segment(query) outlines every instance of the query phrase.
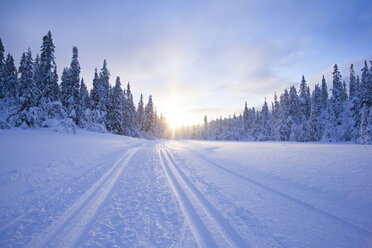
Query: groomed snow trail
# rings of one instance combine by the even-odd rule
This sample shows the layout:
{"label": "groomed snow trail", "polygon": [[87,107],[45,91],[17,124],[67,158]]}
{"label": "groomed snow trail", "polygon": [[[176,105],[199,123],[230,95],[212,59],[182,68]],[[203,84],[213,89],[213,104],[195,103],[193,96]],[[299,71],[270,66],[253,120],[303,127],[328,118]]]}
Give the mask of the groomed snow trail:
{"label": "groomed snow trail", "polygon": [[250,247],[236,232],[231,226],[212,205],[205,197],[190,181],[177,166],[174,160],[170,157],[168,152],[164,149],[160,149],[160,155],[162,159],[164,169],[167,175],[169,180],[172,185],[185,212],[188,218],[190,223],[193,227],[192,229],[194,234],[197,238],[199,244],[203,247],[218,247],[211,235],[198,215],[180,185],[179,180],[186,189],[198,202],[201,206],[203,211],[209,216],[214,225],[218,226],[219,231],[222,233],[225,240],[231,247]]}
{"label": "groomed snow trail", "polygon": [[[372,189],[371,146],[278,143],[175,141],[148,141],[112,135],[104,135],[86,132],[76,135],[64,135],[43,131],[1,130],[0,149],[6,152],[0,155],[5,162],[0,164],[0,247],[183,247],[187,248],[204,247],[324,247],[365,248],[372,247],[372,200],[370,196]],[[31,146],[41,139],[43,148]],[[24,154],[14,154],[17,149],[23,150]]]}
{"label": "groomed snow trail", "polygon": [[114,189],[115,185],[131,158],[140,148],[132,148],[123,155],[104,175],[71,206],[47,231],[47,233],[43,233],[31,240],[29,247],[77,247],[86,231],[90,228],[91,223],[93,222],[99,211]]}

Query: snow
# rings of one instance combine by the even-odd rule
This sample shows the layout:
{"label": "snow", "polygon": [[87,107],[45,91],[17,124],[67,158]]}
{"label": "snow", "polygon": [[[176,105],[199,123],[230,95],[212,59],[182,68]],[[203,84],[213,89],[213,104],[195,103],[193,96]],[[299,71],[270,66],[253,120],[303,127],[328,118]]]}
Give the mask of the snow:
{"label": "snow", "polygon": [[76,129],[77,134],[55,132],[53,128],[45,129],[28,129],[15,128],[0,131],[0,247],[370,247],[372,243],[372,150],[371,146],[347,144],[295,143],[285,142],[233,142],[146,140],[93,132]]}

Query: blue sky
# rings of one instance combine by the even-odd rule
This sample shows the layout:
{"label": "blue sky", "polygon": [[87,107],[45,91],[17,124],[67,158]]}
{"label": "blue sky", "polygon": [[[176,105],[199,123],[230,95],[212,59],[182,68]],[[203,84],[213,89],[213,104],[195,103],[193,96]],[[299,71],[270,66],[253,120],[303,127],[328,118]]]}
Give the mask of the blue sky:
{"label": "blue sky", "polygon": [[63,67],[70,65],[72,46],[78,46],[83,77],[90,88],[95,67],[101,68],[103,59],[107,59],[113,85],[116,76],[120,76],[122,83],[130,81],[136,102],[142,92],[146,97],[151,93],[159,112],[163,112],[174,125],[201,123],[205,114],[210,119],[235,113],[240,114],[246,100],[249,106],[260,106],[266,97],[270,102],[275,90],[279,93],[293,84],[298,84],[303,73],[311,87],[320,81],[324,73],[331,88],[331,67],[336,63],[340,64],[344,78],[348,78],[347,69],[352,62],[359,71],[364,59],[372,59],[372,4],[368,1],[202,1],[24,1],[3,1],[0,16],[0,36],[7,52],[11,52],[18,62],[23,51],[30,47],[34,55],[39,52],[42,36],[51,30],[56,48],[56,59],[60,76]]}

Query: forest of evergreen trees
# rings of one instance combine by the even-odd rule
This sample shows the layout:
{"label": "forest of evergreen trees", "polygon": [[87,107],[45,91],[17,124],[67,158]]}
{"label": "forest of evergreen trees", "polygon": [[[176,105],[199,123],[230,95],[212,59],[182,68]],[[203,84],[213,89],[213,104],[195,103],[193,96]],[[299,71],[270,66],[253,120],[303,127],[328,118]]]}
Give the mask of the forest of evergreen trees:
{"label": "forest of evergreen trees", "polygon": [[316,84],[312,94],[303,75],[298,91],[294,85],[277,98],[276,92],[270,110],[266,98],[261,110],[248,108],[246,103],[242,114],[227,118],[220,118],[210,122],[207,121],[207,117],[204,118],[204,125],[179,128],[175,133],[176,138],[215,140],[224,140],[291,141],[304,142],[311,141],[334,142],[342,142],[349,141],[364,144],[372,144],[372,60],[370,69],[366,61],[361,71],[361,77],[356,74],[352,64],[349,70],[349,91],[343,80],[337,65],[334,66],[332,88],[329,93],[324,75],[320,85]]}
{"label": "forest of evergreen trees", "polygon": [[[33,59],[30,49],[22,54],[18,70],[10,53],[5,57],[4,47],[0,38],[0,129],[15,127],[50,127],[75,132],[75,126],[98,132],[110,132],[122,135],[152,139],[170,137],[170,132],[164,117],[157,114],[150,94],[147,105],[145,105],[142,94],[136,108],[129,83],[122,89],[120,78],[116,78],[115,86],[109,84],[110,75],[105,59],[101,71],[95,69],[92,89],[89,93],[85,83],[80,76],[80,67],[77,47],[73,47],[71,65],[64,68],[59,81],[55,59],[55,48],[50,30],[43,38],[40,54]],[[349,68],[348,91],[337,65],[334,66],[332,87],[329,91],[324,76],[320,85],[316,84],[312,94],[304,76],[298,88],[293,85],[278,98],[276,92],[270,109],[265,99],[261,111],[245,106],[242,115],[225,118],[221,118],[208,122],[205,116],[204,125],[199,125],[177,129],[174,134],[174,138],[184,138],[214,140],[225,140],[292,141],[305,142],[309,141],[340,142],[348,141],[365,144],[372,144],[372,61],[370,68],[365,60],[360,76],[356,74],[352,64]]]}
{"label": "forest of evergreen trees", "polygon": [[104,132],[108,131],[117,134],[135,137],[141,137],[151,139],[167,137],[167,126],[164,118],[158,116],[150,94],[147,104],[145,106],[142,94],[137,108],[135,107],[130,86],[128,82],[126,89],[122,89],[120,80],[118,76],[113,87],[109,83],[110,75],[105,59],[100,73],[95,69],[92,89],[89,94],[84,79],[80,77],[80,67],[77,47],[73,47],[71,63],[69,67],[64,68],[59,82],[55,60],[55,48],[50,30],[43,38],[40,54],[33,59],[30,49],[22,54],[18,70],[15,65],[14,59],[10,53],[5,57],[5,52],[3,44],[0,38],[0,129],[15,127],[53,127],[57,130],[61,129],[68,132],[75,132],[75,125],[93,131]]}

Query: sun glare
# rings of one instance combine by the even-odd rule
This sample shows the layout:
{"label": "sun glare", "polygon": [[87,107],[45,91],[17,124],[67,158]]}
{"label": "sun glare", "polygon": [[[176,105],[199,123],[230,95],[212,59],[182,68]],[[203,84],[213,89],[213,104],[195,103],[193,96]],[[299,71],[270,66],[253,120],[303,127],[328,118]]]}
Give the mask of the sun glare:
{"label": "sun glare", "polygon": [[166,115],[166,119],[168,123],[172,129],[175,129],[184,125],[184,122],[182,114],[178,112],[174,111],[169,111]]}
{"label": "sun glare", "polygon": [[164,110],[165,117],[167,122],[172,129],[175,129],[187,124],[187,118],[188,118],[187,114],[182,111],[182,104],[180,101],[181,96],[177,94],[177,92],[176,91],[172,91],[170,95],[171,95],[171,97],[169,101],[165,107]]}

